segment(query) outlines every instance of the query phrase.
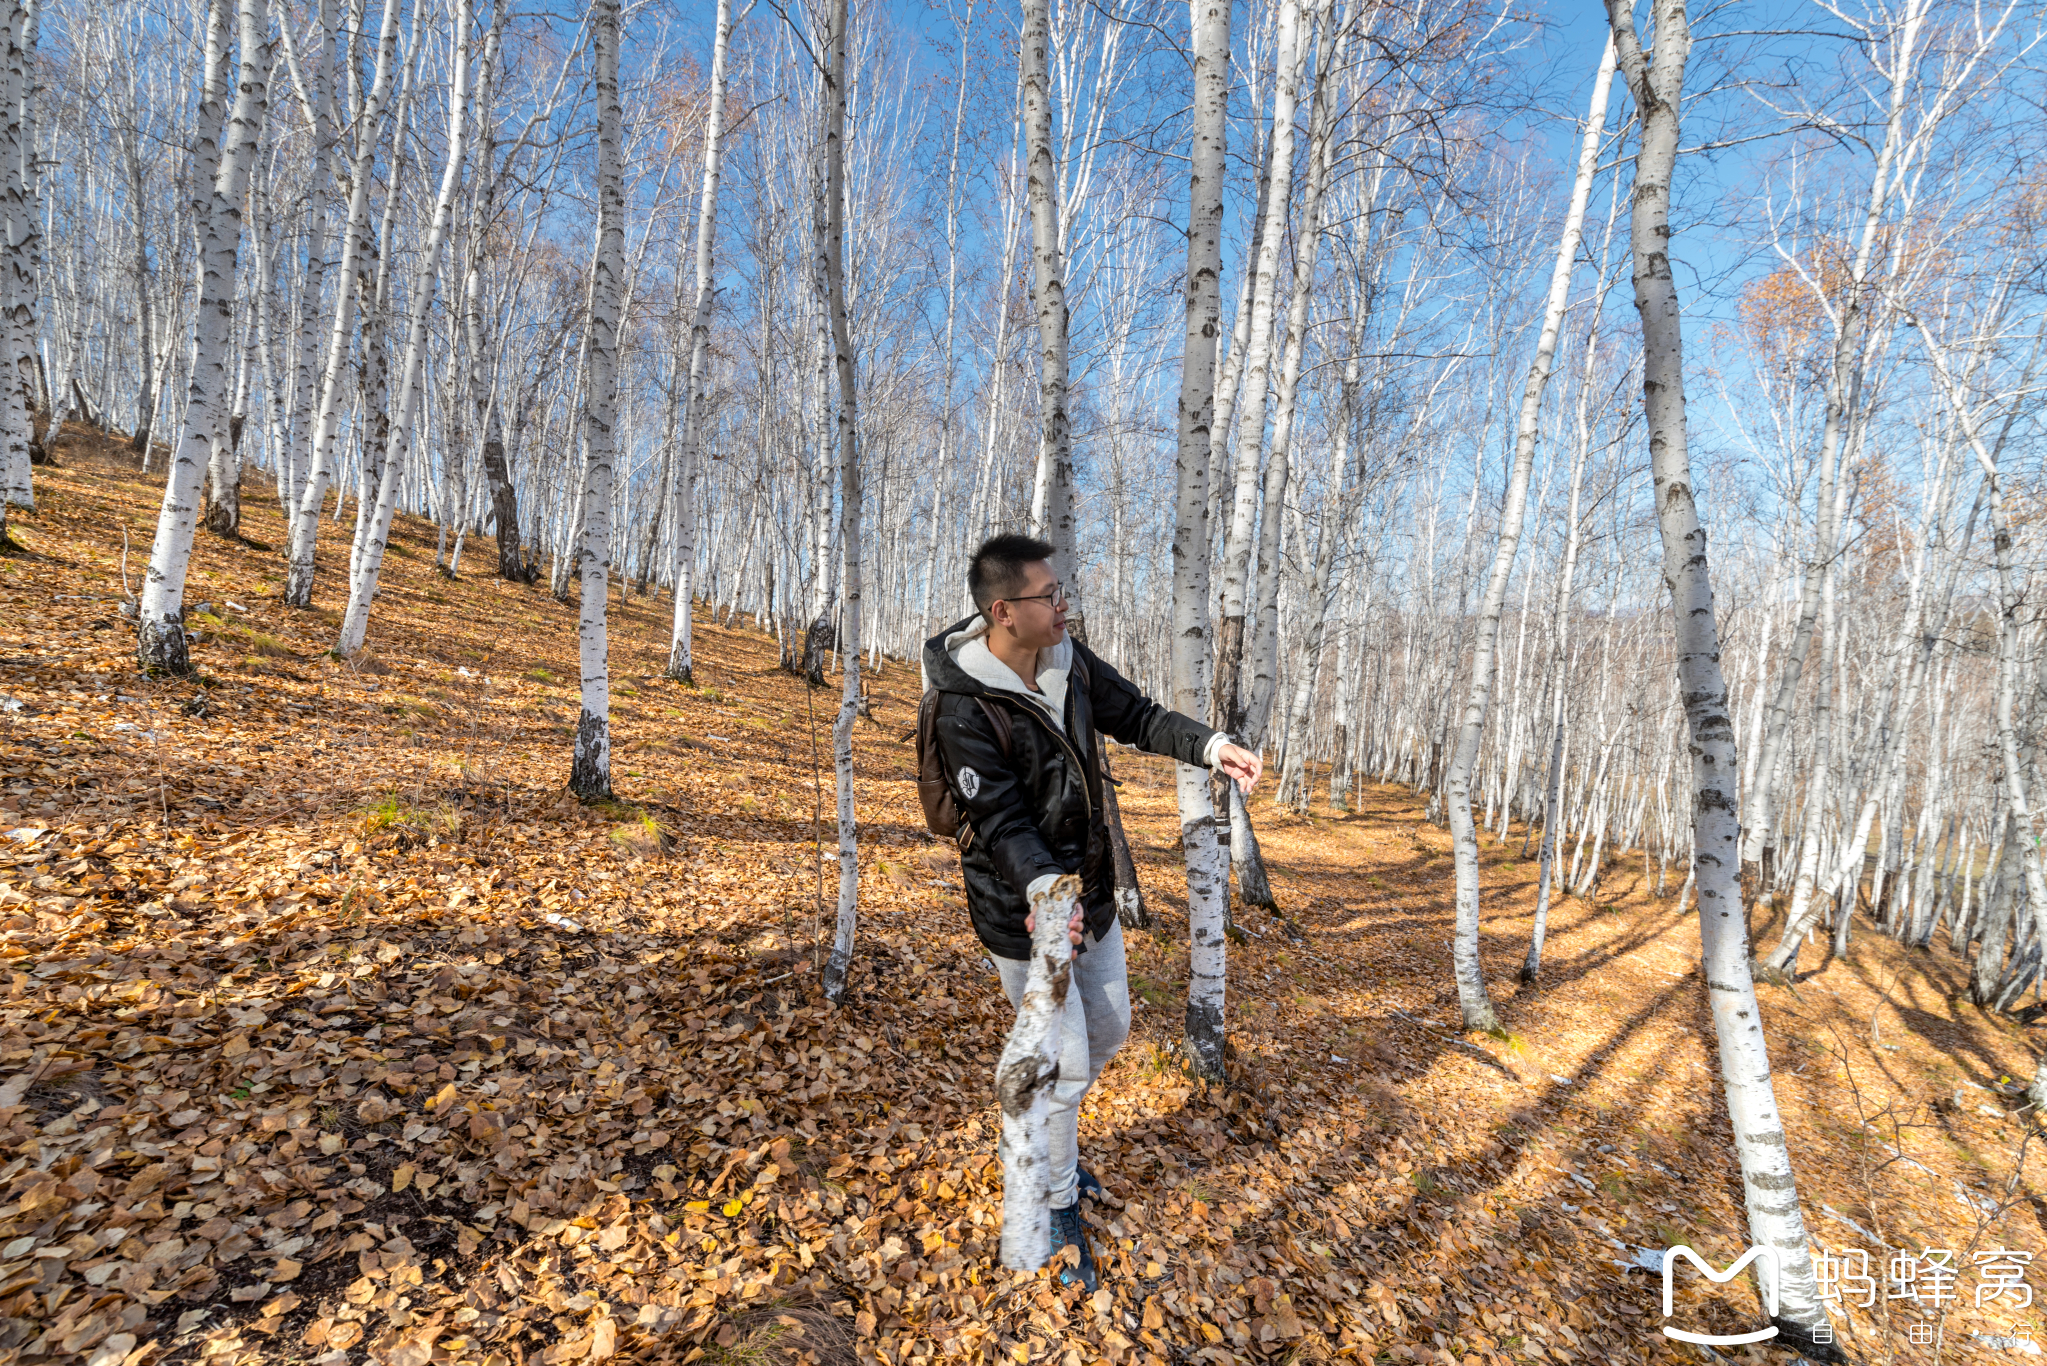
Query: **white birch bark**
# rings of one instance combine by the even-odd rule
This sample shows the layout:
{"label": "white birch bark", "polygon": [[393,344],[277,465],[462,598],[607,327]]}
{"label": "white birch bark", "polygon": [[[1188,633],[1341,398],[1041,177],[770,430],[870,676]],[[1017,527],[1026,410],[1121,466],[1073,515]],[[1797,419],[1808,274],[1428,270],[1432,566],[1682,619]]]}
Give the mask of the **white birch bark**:
{"label": "white birch bark", "polygon": [[1015,1270],[1034,1271],[1046,1263],[1050,1244],[1050,1149],[1047,1122],[1051,1087],[1059,1076],[1059,1041],[1072,964],[1072,948],[1068,928],[1081,887],[1079,878],[1067,874],[1030,900],[1034,921],[1031,961],[1022,1001],[995,1071],[995,1087],[1002,1114],[1003,1219],[1000,1240],[1001,1264]]}
{"label": "white birch bark", "polygon": [[364,292],[358,348],[358,409],[351,426],[356,448],[356,505],[347,582],[351,589],[356,581],[391,444],[393,407],[390,398],[392,297],[401,238],[400,211],[405,201],[404,187],[414,147],[410,119],[415,80],[424,47],[425,8],[414,7],[394,108],[391,145],[386,164],[384,203],[376,231],[362,260],[373,281]]}
{"label": "white birch bark", "polygon": [[[1193,0],[1192,21],[1194,90],[1183,357],[1179,398],[1173,580],[1172,680],[1174,709],[1197,718],[1208,714],[1210,655],[1208,490],[1214,405],[1227,121],[1231,9],[1228,0]],[[1217,838],[1209,773],[1200,767],[1176,764],[1176,786],[1187,875],[1191,975],[1185,1028],[1196,1073],[1214,1081],[1224,1076],[1227,876]]]}
{"label": "white birch bark", "polygon": [[1052,569],[1072,600],[1070,616],[1083,616],[1074,539],[1073,471],[1068,396],[1068,313],[1060,220],[1059,174],[1053,147],[1047,47],[1050,37],[1050,0],[1023,0],[1020,64],[1023,84],[1022,112],[1026,145],[1027,197],[1032,236],[1032,293],[1039,336],[1039,432],[1033,517],[1036,533],[1053,545]]}
{"label": "white birch bark", "polygon": [[694,587],[690,579],[695,557],[695,485],[701,429],[707,411],[710,314],[713,306],[716,214],[721,176],[729,44],[734,24],[731,0],[717,0],[712,64],[707,95],[703,176],[695,243],[695,295],[690,309],[687,378],[672,494],[674,543],[672,560],[675,589],[667,676],[687,682],[693,679],[691,636]]}
{"label": "white birch bark", "polygon": [[[1226,726],[1246,748],[1263,749],[1269,718],[1278,641],[1279,575],[1295,403],[1303,360],[1309,302],[1321,232],[1321,208],[1329,177],[1329,141],[1333,111],[1336,32],[1332,0],[1317,0],[1313,26],[1319,37],[1308,155],[1309,183],[1302,210],[1279,382],[1272,445],[1263,458],[1263,516],[1239,550],[1245,561],[1240,567],[1225,546],[1225,623],[1218,685],[1226,690]],[[1238,530],[1237,510],[1253,511],[1260,454],[1265,448],[1263,429],[1272,314],[1278,300],[1262,274],[1254,311],[1237,487],[1239,499],[1249,489],[1253,504],[1233,506],[1232,535]],[[1231,862],[1244,903],[1278,911],[1243,791],[1226,786],[1229,810]],[[1276,100],[1273,150],[1292,159],[1291,128],[1308,43],[1295,34],[1291,70],[1285,66],[1287,13],[1282,12],[1282,72]],[[1265,241],[1276,246],[1285,224],[1291,167],[1273,166],[1271,188],[1278,215],[1268,215]],[[1231,582],[1238,583],[1237,601],[1256,607],[1257,637],[1245,659],[1246,619],[1228,616]]]}
{"label": "white birch bark", "polygon": [[843,1001],[855,944],[858,898],[857,833],[852,746],[853,727],[860,705],[860,659],[862,616],[862,494],[858,439],[857,385],[848,311],[845,263],[845,148],[847,107],[849,0],[832,0],[826,92],[825,176],[828,210],[822,262],[839,393],[837,427],[841,489],[841,615],[843,686],[840,709],[833,729],[840,882],[832,952],[821,977],[826,996],[835,1006]]}
{"label": "white birch bark", "polygon": [[569,787],[586,802],[611,796],[607,619],[615,447],[618,341],[625,259],[622,111],[619,92],[620,0],[595,0],[592,12],[593,75],[598,117],[597,159],[598,225],[592,274],[586,360],[588,378],[583,419],[582,530],[576,550],[580,594],[578,640],[581,681],[581,702]]}
{"label": "white birch bark", "polygon": [[280,24],[286,56],[314,132],[314,146],[307,187],[309,217],[305,267],[295,305],[296,343],[292,348],[294,370],[289,450],[280,456],[287,519],[303,493],[312,458],[319,373],[319,351],[321,307],[332,244],[328,185],[337,151],[338,128],[333,89],[339,49],[332,0],[317,0],[313,11],[310,54],[302,73],[293,49],[288,20]]}
{"label": "white birch bark", "polygon": [[1776,1104],[1750,965],[1739,878],[1738,757],[1720,654],[1704,527],[1700,522],[1687,443],[1682,320],[1669,257],[1671,184],[1679,143],[1679,117],[1691,34],[1685,0],[1652,0],[1652,49],[1643,52],[1628,0],[1609,0],[1607,8],[1618,60],[1636,106],[1640,128],[1631,217],[1633,278],[1644,343],[1643,388],[1654,492],[1692,755],[1693,867],[1699,901],[1702,960],[1753,1244],[1774,1248],[1780,1269],[1779,1341],[1813,1360],[1842,1360],[1838,1347],[1813,1343],[1814,1330],[1827,1322],[1796,1191],[1784,1125]]}
{"label": "white birch bark", "polygon": [[[1235,732],[1244,724],[1243,667],[1260,475],[1265,449],[1264,433],[1278,286],[1279,256],[1291,203],[1294,133],[1305,48],[1300,36],[1301,0],[1278,0],[1274,110],[1267,152],[1270,177],[1255,265],[1243,375],[1244,394],[1236,416],[1237,438],[1223,559],[1222,616],[1216,679],[1219,726]],[[1272,507],[1268,514],[1277,519],[1281,509]]]}
{"label": "white birch bark", "polygon": [[[1836,604],[1836,565],[1831,561],[1822,576],[1819,624],[1821,663],[1813,704],[1813,753],[1811,773],[1806,786],[1807,814],[1793,881],[1793,892],[1783,940],[1775,954],[1761,964],[1765,971],[1785,972],[1791,968],[1804,935],[1820,909],[1814,900],[1822,846],[1833,804],[1834,743],[1837,720],[1835,701],[1840,659],[1840,634]],[[1861,860],[1858,852],[1854,859],[1858,876]]]}
{"label": "white birch bark", "polygon": [[243,333],[243,344],[237,348],[237,366],[231,384],[225,376],[216,400],[211,446],[202,492],[203,524],[213,533],[230,538],[239,538],[240,512],[240,441],[245,424],[250,360],[256,337],[255,315],[261,313],[266,295],[266,248],[267,218],[262,158],[252,157],[246,203],[254,220],[251,236],[254,284],[234,311]]}
{"label": "white birch bark", "polygon": [[1517,976],[1528,985],[1539,980],[1558,845],[1561,839],[1562,786],[1568,745],[1570,664],[1573,655],[1569,622],[1577,564],[1586,533],[1581,515],[1585,471],[1593,442],[1591,399],[1599,352],[1598,335],[1607,295],[1614,282],[1611,247],[1621,202],[1619,177],[1615,178],[1600,254],[1600,280],[1586,328],[1582,368],[1574,407],[1575,442],[1572,452],[1564,542],[1551,616],[1551,754],[1544,778],[1537,900],[1529,946]]}
{"label": "white birch bark", "polygon": [[[200,294],[185,419],[164,490],[152,551],[138,606],[138,662],[146,670],[185,675],[191,671],[183,627],[183,593],[203,480],[211,457],[227,357],[233,341],[232,317],[242,208],[267,106],[270,50],[267,0],[238,0],[237,25],[239,72],[235,103],[224,127],[201,118],[202,156],[194,159],[207,171],[192,207],[201,232]],[[208,88],[224,88],[227,68],[227,16],[224,0],[216,0],[215,18],[209,23]]]}
{"label": "white birch bark", "polygon": [[12,257],[13,297],[11,310],[16,368],[28,418],[30,457],[48,452],[37,444],[36,423],[39,417],[53,425],[42,438],[53,446],[57,436],[55,408],[58,400],[50,392],[44,372],[38,328],[42,299],[42,259],[45,231],[40,167],[45,156],[35,118],[43,92],[38,61],[40,19],[48,0],[20,0],[24,18],[9,45],[8,65],[19,65],[21,73],[12,112],[19,129],[8,197],[14,205],[8,216],[14,220],[5,243]]}
{"label": "white birch bark", "polygon": [[[453,215],[467,153],[468,118],[471,99],[470,37],[474,18],[474,0],[455,0],[453,41],[449,49],[450,87],[445,167],[410,301],[395,417],[365,535],[355,558],[350,595],[334,650],[343,657],[352,656],[362,648],[400,489],[420,407],[429,311],[438,281],[441,256]],[[450,461],[462,459],[462,452],[449,451]]]}
{"label": "white birch bark", "polygon": [[[1313,26],[1316,36],[1315,92],[1311,101],[1307,158],[1309,177],[1300,216],[1280,375],[1275,394],[1273,436],[1264,471],[1263,509],[1256,544],[1256,636],[1250,649],[1248,690],[1239,683],[1245,718],[1236,740],[1250,749],[1264,749],[1274,689],[1279,639],[1279,599],[1285,501],[1290,475],[1293,430],[1305,353],[1309,312],[1322,233],[1323,204],[1331,173],[1331,140],[1335,111],[1338,31],[1334,19],[1334,0],[1315,0]],[[1266,879],[1246,820],[1247,850],[1258,863],[1258,882]],[[1268,885],[1258,905],[1273,905]]]}
{"label": "white birch bark", "polygon": [[23,112],[28,76],[30,19],[22,0],[11,0],[5,9],[0,54],[0,215],[4,215],[0,247],[5,263],[0,265],[0,346],[7,348],[0,370],[0,550],[15,546],[6,528],[8,507],[35,507],[30,446],[33,436],[33,415],[19,380],[19,361],[32,341],[36,288],[32,257],[36,227],[22,160],[30,138]]}
{"label": "white birch bark", "polygon": [[343,245],[337,276],[333,319],[328,331],[327,353],[320,384],[318,415],[311,439],[307,473],[299,500],[292,510],[284,600],[288,606],[311,607],[319,520],[327,482],[334,472],[336,443],[344,411],[350,342],[355,329],[358,298],[364,291],[365,241],[370,212],[371,174],[394,74],[400,14],[399,0],[385,0],[371,85],[356,120],[354,154],[350,170],[348,211],[341,229]]}
{"label": "white birch bark", "polygon": [[1495,1031],[1500,1027],[1488,995],[1479,954],[1480,890],[1476,831],[1471,809],[1471,781],[1491,699],[1499,622],[1520,540],[1544,394],[1552,369],[1605,125],[1608,100],[1616,59],[1611,37],[1601,54],[1581,141],[1572,190],[1556,252],[1535,356],[1525,381],[1516,432],[1515,453],[1502,510],[1499,540],[1477,615],[1471,680],[1445,785],[1455,867],[1455,913],[1453,967],[1465,1029]]}

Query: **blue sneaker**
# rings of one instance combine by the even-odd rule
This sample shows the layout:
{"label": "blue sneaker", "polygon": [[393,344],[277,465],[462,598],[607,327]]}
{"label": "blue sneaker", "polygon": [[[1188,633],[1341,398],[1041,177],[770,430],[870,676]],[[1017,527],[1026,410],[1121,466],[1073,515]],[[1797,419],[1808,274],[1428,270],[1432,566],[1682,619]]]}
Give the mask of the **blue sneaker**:
{"label": "blue sneaker", "polygon": [[1078,1182],[1077,1187],[1079,1198],[1101,1202],[1104,1197],[1104,1190],[1098,1179],[1082,1164],[1076,1164]]}
{"label": "blue sneaker", "polygon": [[1064,1286],[1080,1285],[1091,1294],[1098,1287],[1098,1276],[1087,1240],[1078,1199],[1071,1207],[1051,1210],[1051,1259],[1058,1261],[1064,1248],[1069,1245],[1078,1247],[1079,1259],[1077,1268],[1060,1264],[1059,1282]]}

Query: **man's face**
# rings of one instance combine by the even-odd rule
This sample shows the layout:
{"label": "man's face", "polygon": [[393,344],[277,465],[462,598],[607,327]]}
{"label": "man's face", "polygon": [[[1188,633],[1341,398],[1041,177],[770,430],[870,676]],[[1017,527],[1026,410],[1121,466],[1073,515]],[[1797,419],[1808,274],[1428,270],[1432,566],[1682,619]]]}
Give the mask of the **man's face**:
{"label": "man's face", "polygon": [[994,603],[992,609],[996,623],[1008,627],[1014,634],[1019,644],[1038,649],[1048,649],[1058,644],[1065,636],[1068,603],[1048,561],[1036,561],[1025,566],[1023,584],[1009,596]]}

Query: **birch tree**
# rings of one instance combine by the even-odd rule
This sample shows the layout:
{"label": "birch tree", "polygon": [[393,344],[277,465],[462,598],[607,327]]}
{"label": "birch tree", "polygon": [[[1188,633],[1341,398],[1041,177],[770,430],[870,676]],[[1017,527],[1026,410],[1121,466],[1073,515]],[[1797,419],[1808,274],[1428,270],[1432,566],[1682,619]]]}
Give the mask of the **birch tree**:
{"label": "birch tree", "polygon": [[1583,232],[1583,222],[1605,129],[1607,102],[1615,67],[1615,46],[1609,37],[1600,58],[1580,141],[1579,154],[1552,270],[1535,354],[1523,387],[1512,464],[1491,571],[1478,607],[1471,676],[1455,749],[1446,776],[1447,809],[1455,864],[1455,926],[1453,936],[1453,967],[1465,1029],[1495,1031],[1500,1027],[1487,992],[1479,950],[1480,888],[1477,836],[1471,809],[1471,781],[1491,699],[1499,623],[1519,545],[1544,393],[1548,385]]}
{"label": "birch tree", "polygon": [[582,528],[576,552],[580,597],[578,625],[581,701],[569,787],[586,802],[611,796],[607,614],[609,587],[619,324],[624,295],[625,223],[622,111],[619,89],[621,0],[595,0],[592,16],[592,55],[597,118],[597,163],[598,213],[587,331],[587,383],[582,425],[584,448],[581,502]]}
{"label": "birch tree", "polygon": [[328,479],[333,476],[336,444],[342,420],[347,364],[355,329],[357,302],[372,283],[368,233],[372,169],[395,74],[400,0],[385,0],[371,82],[354,114],[354,145],[348,183],[348,209],[342,229],[342,256],[337,269],[334,309],[320,385],[319,405],[308,455],[308,469],[302,492],[290,516],[284,601],[294,607],[311,608],[319,521]]}
{"label": "birch tree", "polygon": [[[454,0],[454,30],[449,50],[450,94],[443,175],[409,304],[395,420],[376,495],[375,504],[357,547],[349,599],[335,648],[343,657],[355,654],[363,645],[408,454],[413,444],[421,399],[421,373],[426,359],[428,314],[437,286],[441,255],[453,217],[467,155],[468,118],[471,94],[469,52],[474,16],[474,0]],[[609,427],[609,416],[598,419]],[[600,151],[600,179],[604,158]]]}
{"label": "birch tree", "polygon": [[302,496],[311,460],[320,353],[320,310],[331,248],[329,179],[340,152],[335,87],[339,62],[338,35],[333,12],[334,0],[316,0],[309,18],[309,46],[304,60],[299,57],[288,17],[279,26],[283,54],[313,139],[306,189],[308,215],[304,273],[292,311],[290,445],[280,456],[280,503],[288,512]]}
{"label": "birch tree", "polygon": [[715,230],[722,162],[728,57],[733,26],[732,0],[718,0],[714,25],[713,59],[706,99],[702,186],[694,250],[695,290],[689,313],[686,385],[672,496],[674,535],[674,609],[667,674],[686,683],[692,679],[691,631],[694,590],[691,578],[695,555],[694,524],[694,491],[701,430],[707,420],[710,315],[714,297]]}
{"label": "birch tree", "polygon": [[8,507],[35,507],[30,447],[33,436],[33,415],[23,397],[19,358],[32,354],[37,283],[33,267],[33,246],[38,230],[24,167],[25,155],[32,155],[24,110],[29,68],[34,59],[32,20],[22,0],[11,0],[5,11],[0,71],[0,215],[4,215],[4,265],[0,265],[0,305],[5,311],[0,323],[0,343],[6,346],[5,364],[0,364],[0,552],[17,547],[7,531]]}
{"label": "birch tree", "polygon": [[1752,1242],[1773,1249],[1779,1268],[1779,1310],[1773,1321],[1784,1344],[1814,1360],[1844,1361],[1837,1346],[1815,1343],[1815,1330],[1827,1322],[1790,1164],[1788,1139],[1774,1097],[1741,904],[1736,748],[1722,668],[1704,525],[1700,520],[1687,442],[1682,319],[1670,261],[1671,184],[1679,146],[1680,109],[1691,36],[1686,0],[1652,0],[1649,48],[1642,47],[1629,0],[1607,0],[1614,50],[1635,105],[1640,130],[1634,180],[1630,242],[1636,302],[1643,336],[1643,392],[1656,511],[1678,655],[1678,677],[1692,753],[1694,857],[1703,965]]}
{"label": "birch tree", "polygon": [[[1235,416],[1237,436],[1223,557],[1222,617],[1216,678],[1218,724],[1233,734],[1244,730],[1249,714],[1245,674],[1247,618],[1255,592],[1252,557],[1257,544],[1259,476],[1265,467],[1265,428],[1279,281],[1279,256],[1291,205],[1295,124],[1307,47],[1301,33],[1301,0],[1278,0],[1275,45],[1276,75],[1271,135],[1266,147],[1266,172],[1249,310],[1242,379],[1243,397]],[[1231,857],[1241,895],[1250,904],[1275,907],[1242,793],[1226,783]],[[1267,507],[1266,516],[1277,520],[1282,509],[1276,504]]]}
{"label": "birch tree", "polygon": [[238,0],[236,32],[239,68],[235,100],[224,127],[206,111],[219,108],[225,92],[229,42],[226,0],[214,0],[208,20],[208,47],[193,212],[201,234],[200,292],[193,350],[193,366],[182,429],[161,502],[155,536],[138,607],[138,661],[145,670],[181,675],[191,672],[183,624],[183,593],[197,519],[200,490],[211,458],[226,378],[226,362],[233,338],[232,315],[243,204],[267,106],[271,51],[266,0]]}
{"label": "birch tree", "polygon": [[1060,216],[1060,185],[1053,144],[1047,49],[1050,36],[1050,0],[1023,0],[1020,62],[1029,212],[1032,238],[1032,292],[1039,337],[1039,433],[1032,521],[1036,532],[1053,546],[1052,570],[1076,600],[1071,615],[1085,622],[1085,604],[1077,599],[1078,568],[1074,545],[1072,447],[1068,395],[1069,320]]}
{"label": "birch tree", "polygon": [[[1226,152],[1231,8],[1227,0],[1196,0],[1191,12],[1194,95],[1191,140],[1184,339],[1179,392],[1173,572],[1172,698],[1176,711],[1199,717],[1209,713],[1209,485],[1220,301],[1221,243]],[[1227,876],[1217,838],[1210,775],[1198,766],[1176,764],[1176,790],[1187,875],[1191,969],[1185,1031],[1197,1074],[1215,1081],[1224,1076]]]}
{"label": "birch tree", "polygon": [[842,695],[833,733],[840,882],[832,951],[821,978],[827,997],[835,1005],[842,1003],[854,949],[858,901],[857,833],[852,745],[854,723],[860,709],[860,660],[862,617],[862,493],[858,438],[857,384],[847,304],[845,256],[845,142],[847,107],[849,0],[832,0],[827,38],[828,66],[825,75],[824,179],[828,202],[827,230],[820,245],[838,394],[837,434],[840,480]]}

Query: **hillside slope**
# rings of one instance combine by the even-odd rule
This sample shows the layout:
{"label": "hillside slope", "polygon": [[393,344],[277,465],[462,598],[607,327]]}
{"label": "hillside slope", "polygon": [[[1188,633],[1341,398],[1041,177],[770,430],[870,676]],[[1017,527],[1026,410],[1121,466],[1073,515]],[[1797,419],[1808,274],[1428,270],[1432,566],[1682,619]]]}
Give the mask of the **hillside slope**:
{"label": "hillside slope", "polygon": [[[1515,838],[1486,848],[1485,965],[1510,1038],[1459,1037],[1449,980],[1449,842],[1404,790],[1370,789],[1361,812],[1296,818],[1257,804],[1284,923],[1250,911],[1230,966],[1231,1085],[1197,1087],[1180,1064],[1185,927],[1169,769],[1125,755],[1123,806],[1156,928],[1129,936],[1137,1025],[1083,1115],[1083,1149],[1114,1197],[1094,1227],[1111,1272],[1090,1300],[994,1266],[1000,1195],[990,1071],[1009,1022],[961,905],[954,858],[924,835],[911,786],[915,664],[889,664],[874,681],[877,724],[857,732],[863,920],[850,1004],[834,1012],[816,991],[817,811],[829,812],[830,692],[808,697],[756,631],[700,624],[698,689],[661,680],[668,604],[626,595],[612,601],[617,805],[586,809],[563,792],[576,707],[575,612],[537,588],[494,582],[476,544],[458,582],[433,572],[433,529],[400,520],[364,655],[329,658],[345,543],[327,526],[316,612],[281,607],[278,509],[252,482],[243,545],[201,535],[189,591],[200,680],[142,679],[118,605],[125,530],[131,583],[146,556],[159,485],[81,434],[38,479],[40,510],[13,523],[28,552],[0,564],[0,926],[10,984],[0,1014],[0,1354],[28,1361],[762,1361],[970,1362],[1699,1360],[1661,1335],[1658,1280],[1614,1265],[1628,1247],[1687,1242],[1724,1265],[1745,1228],[1689,920],[1622,858],[1598,901],[1556,905],[1543,981],[1517,987],[1536,871]],[[1811,1233],[1828,1250],[1951,1248],[1962,1271],[1958,1305],[1886,1299],[1836,1322],[1854,1360],[2018,1360],[1993,1339],[2039,1321],[2012,1291],[1978,1306],[1977,1251],[2041,1248],[2047,1218],[2025,1122],[2001,1083],[2032,1070],[2023,1031],[1967,1005],[1962,964],[1863,934],[1846,961],[1763,1001]],[[1749,1291],[1682,1289],[1686,1325],[1740,1330],[1758,1319]]]}

